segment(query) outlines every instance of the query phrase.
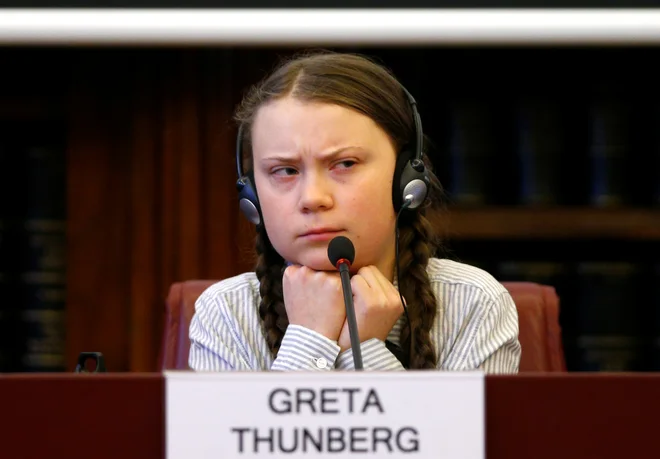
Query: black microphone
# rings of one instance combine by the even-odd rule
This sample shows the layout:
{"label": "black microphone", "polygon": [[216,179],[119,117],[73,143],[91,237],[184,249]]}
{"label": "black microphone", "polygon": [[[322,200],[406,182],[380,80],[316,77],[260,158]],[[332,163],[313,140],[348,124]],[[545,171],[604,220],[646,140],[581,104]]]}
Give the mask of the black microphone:
{"label": "black microphone", "polygon": [[352,288],[350,282],[349,269],[355,258],[355,249],[351,241],[346,237],[342,236],[338,236],[330,241],[328,248],[328,256],[331,263],[339,270],[341,279],[350,338],[355,370],[363,370],[360,342],[353,302]]}

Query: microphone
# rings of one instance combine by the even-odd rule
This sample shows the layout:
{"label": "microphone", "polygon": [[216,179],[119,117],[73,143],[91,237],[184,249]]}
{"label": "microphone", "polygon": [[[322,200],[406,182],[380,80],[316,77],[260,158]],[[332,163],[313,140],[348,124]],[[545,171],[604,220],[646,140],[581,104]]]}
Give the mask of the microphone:
{"label": "microphone", "polygon": [[346,311],[346,313],[355,370],[363,370],[360,342],[353,302],[353,296],[350,282],[349,269],[355,258],[355,249],[350,239],[343,236],[337,236],[331,240],[328,246],[328,256],[331,263],[339,270],[340,274]]}

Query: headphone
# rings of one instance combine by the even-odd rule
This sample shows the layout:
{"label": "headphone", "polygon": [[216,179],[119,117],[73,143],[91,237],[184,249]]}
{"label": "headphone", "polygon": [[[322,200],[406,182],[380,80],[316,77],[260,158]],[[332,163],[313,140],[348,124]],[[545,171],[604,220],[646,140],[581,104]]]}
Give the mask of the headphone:
{"label": "headphone", "polygon": [[[407,89],[400,85],[411,107],[415,127],[414,140],[414,148],[404,147],[397,158],[392,189],[392,198],[395,211],[399,212],[405,203],[407,209],[416,209],[424,202],[430,187],[430,181],[429,174],[423,162],[423,135],[421,119],[417,109],[417,103]],[[236,184],[239,195],[239,208],[249,221],[258,226],[263,222],[262,216],[256,190],[253,171],[244,172],[242,161],[243,129],[242,124],[238,129],[236,145],[236,163],[238,180]]]}

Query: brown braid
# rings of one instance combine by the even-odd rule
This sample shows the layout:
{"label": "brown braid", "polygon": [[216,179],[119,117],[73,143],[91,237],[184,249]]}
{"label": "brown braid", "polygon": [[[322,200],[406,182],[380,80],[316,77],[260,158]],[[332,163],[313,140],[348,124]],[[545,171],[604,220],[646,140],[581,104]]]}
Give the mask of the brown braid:
{"label": "brown braid", "polygon": [[256,242],[257,261],[255,271],[260,283],[260,289],[261,301],[259,307],[259,313],[263,323],[265,337],[271,353],[276,357],[283,337],[288,325],[288,319],[283,298],[282,279],[285,266],[284,261],[272,246],[263,228],[257,231]]}
{"label": "brown braid", "polygon": [[401,331],[400,340],[403,350],[410,350],[409,369],[427,369],[436,368],[437,358],[430,335],[430,331],[436,315],[437,305],[436,298],[431,288],[426,269],[429,259],[433,254],[432,246],[429,242],[433,231],[431,224],[421,213],[414,218],[413,225],[400,229],[400,266],[401,292],[405,299],[408,306],[408,313],[413,342],[412,349],[410,345],[411,336],[408,327],[404,326]]}
{"label": "brown braid", "polygon": [[[430,333],[437,313],[437,299],[431,287],[426,268],[431,257],[439,256],[442,246],[442,231],[444,216],[446,211],[443,188],[437,177],[433,172],[433,167],[426,154],[423,160],[430,179],[430,187],[426,200],[419,210],[401,216],[399,235],[399,289],[407,304],[410,328],[405,323],[400,332],[400,341],[402,349],[409,354],[409,369],[435,369],[437,365],[437,357]],[[426,147],[432,142],[425,136],[424,141]]]}

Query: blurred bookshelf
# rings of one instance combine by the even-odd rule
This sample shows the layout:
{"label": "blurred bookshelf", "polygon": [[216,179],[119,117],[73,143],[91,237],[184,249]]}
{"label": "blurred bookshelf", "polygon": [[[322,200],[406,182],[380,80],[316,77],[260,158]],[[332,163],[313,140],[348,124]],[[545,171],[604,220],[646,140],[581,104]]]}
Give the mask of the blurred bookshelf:
{"label": "blurred bookshelf", "polygon": [[481,208],[468,208],[454,207],[449,210],[447,226],[447,236],[452,239],[509,240],[532,239],[612,239],[660,242],[660,211],[651,209],[637,208],[603,209],[588,207],[564,208],[551,208],[497,207],[488,206]]}
{"label": "blurred bookshelf", "polygon": [[[229,216],[214,217],[214,204],[223,204],[235,181],[229,116],[244,90],[293,48],[46,48],[0,48],[2,62],[13,62],[0,76],[0,155],[3,187],[0,237],[2,304],[0,316],[2,371],[69,371],[79,351],[104,351],[115,371],[132,369],[128,349],[145,346],[139,332],[127,336],[135,323],[160,331],[157,317],[168,285],[182,275],[210,278],[228,275],[210,260],[227,257],[218,247],[249,246],[251,240],[237,229],[236,236],[217,236],[218,229],[233,225]],[[651,63],[660,58],[659,47],[428,46],[350,48],[377,57],[393,71],[418,101],[424,129],[431,142],[427,151],[447,194],[446,255],[488,270],[500,280],[529,280],[555,286],[560,296],[565,345],[570,371],[660,371],[660,84],[660,71]],[[205,212],[187,214],[193,202],[176,196],[196,184]],[[43,232],[29,235],[24,224],[32,208],[52,224],[33,227]],[[161,249],[176,263],[187,259],[187,272],[163,267]],[[43,174],[47,158],[27,162],[33,149],[52,153],[46,169],[60,174]],[[144,234],[162,245],[144,246],[131,241]],[[53,282],[26,291],[26,278]],[[201,235],[216,245],[210,249],[185,234]],[[191,257],[186,249],[197,244],[206,256]],[[174,217],[167,213],[175,200],[180,209]],[[136,307],[152,308],[151,316],[133,311]],[[180,242],[180,253],[167,245],[172,239]],[[201,171],[177,175],[184,166]],[[29,205],[30,189],[40,192]],[[147,193],[142,178],[154,186]],[[43,276],[24,276],[28,269]],[[43,187],[31,187],[29,176]],[[141,218],[140,208],[152,213]],[[147,282],[151,290],[138,290]]]}

